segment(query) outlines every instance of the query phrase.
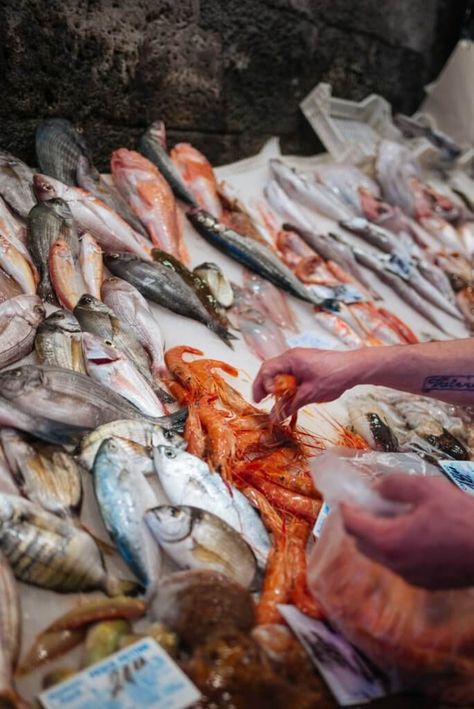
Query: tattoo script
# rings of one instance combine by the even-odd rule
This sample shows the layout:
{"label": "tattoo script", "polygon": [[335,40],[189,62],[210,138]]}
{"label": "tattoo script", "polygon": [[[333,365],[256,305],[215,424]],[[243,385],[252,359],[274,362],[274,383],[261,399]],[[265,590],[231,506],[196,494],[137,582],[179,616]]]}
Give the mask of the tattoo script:
{"label": "tattoo script", "polygon": [[436,390],[467,391],[474,391],[474,374],[472,375],[433,375],[426,378],[423,383],[422,391],[426,392]]}

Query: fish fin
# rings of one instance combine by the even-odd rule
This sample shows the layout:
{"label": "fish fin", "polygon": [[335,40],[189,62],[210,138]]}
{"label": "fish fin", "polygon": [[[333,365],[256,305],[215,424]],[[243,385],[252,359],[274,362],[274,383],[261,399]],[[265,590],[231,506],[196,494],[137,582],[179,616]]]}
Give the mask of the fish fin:
{"label": "fish fin", "polygon": [[134,596],[143,594],[145,590],[143,584],[135,580],[118,579],[116,576],[107,576],[105,581],[104,590],[110,597],[122,595]]}
{"label": "fish fin", "polygon": [[[162,425],[166,429],[180,433],[183,433],[188,415],[189,410],[187,406],[186,406],[179,409],[175,412],[164,418]],[[156,423],[160,423],[160,419],[157,419]]]}
{"label": "fish fin", "polygon": [[233,349],[232,341],[240,339],[234,335],[224,327],[217,323],[211,323],[207,325],[226,345]]}
{"label": "fish fin", "polygon": [[87,525],[80,523],[79,525],[81,529],[87,533],[94,541],[97,546],[104,555],[109,556],[116,554],[116,549],[113,545],[106,542],[98,537],[89,529]]}
{"label": "fish fin", "polygon": [[163,387],[158,384],[153,384],[153,389],[160,401],[164,404],[171,404],[176,403],[176,399],[167,391]]}

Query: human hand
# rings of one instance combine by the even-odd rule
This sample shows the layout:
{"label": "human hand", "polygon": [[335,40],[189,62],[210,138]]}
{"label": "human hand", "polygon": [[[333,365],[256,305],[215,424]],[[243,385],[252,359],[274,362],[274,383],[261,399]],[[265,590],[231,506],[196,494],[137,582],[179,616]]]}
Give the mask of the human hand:
{"label": "human hand", "polygon": [[407,513],[391,518],[376,516],[363,511],[359,507],[345,503],[340,506],[346,531],[354,537],[358,548],[365,555],[401,576],[410,584],[432,590],[461,588],[474,585],[474,498],[443,479],[412,476],[404,474],[393,474],[383,479],[377,489],[386,498],[411,505]]}
{"label": "human hand", "polygon": [[274,393],[274,379],[277,374],[291,374],[296,378],[298,386],[295,395],[285,402],[279,410],[280,419],[283,419],[293,414],[300,408],[310,403],[331,401],[337,398],[347,389],[358,383],[361,358],[360,354],[363,350],[347,352],[342,352],[309,348],[294,348],[282,354],[263,363],[253,385],[253,396],[255,401],[259,402],[268,395]]}

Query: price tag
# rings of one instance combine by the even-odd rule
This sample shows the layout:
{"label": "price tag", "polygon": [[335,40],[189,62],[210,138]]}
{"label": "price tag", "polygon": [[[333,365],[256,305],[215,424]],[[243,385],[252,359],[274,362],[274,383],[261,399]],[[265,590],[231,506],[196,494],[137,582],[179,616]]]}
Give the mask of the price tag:
{"label": "price tag", "polygon": [[299,639],[330,689],[339,705],[344,706],[360,705],[382,697],[401,688],[390,684],[388,677],[383,673],[348,642],[345,638],[324,622],[309,618],[292,605],[279,605],[278,609],[290,627]]}
{"label": "price tag", "polygon": [[461,490],[474,495],[474,461],[464,461],[442,460],[438,462],[443,471]]}
{"label": "price tag", "polygon": [[39,695],[39,699],[44,709],[138,709],[184,709],[197,701],[201,696],[198,690],[166,652],[152,638],[145,638],[93,665]]}

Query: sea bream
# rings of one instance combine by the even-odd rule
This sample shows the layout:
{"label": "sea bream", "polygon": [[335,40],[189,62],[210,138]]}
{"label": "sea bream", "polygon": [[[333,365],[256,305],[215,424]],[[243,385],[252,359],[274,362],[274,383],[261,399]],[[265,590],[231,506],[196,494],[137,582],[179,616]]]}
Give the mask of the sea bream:
{"label": "sea bream", "polygon": [[164,339],[158,321],[146,300],[137,288],[121,278],[112,277],[105,280],[102,285],[101,293],[103,301],[131,331],[146,351],[151,361],[151,371],[154,376],[159,376],[164,368]]}
{"label": "sea bream", "polygon": [[44,320],[37,329],[35,341],[35,351],[40,363],[47,366],[63,368],[85,373],[85,367],[82,350],[82,330],[76,317],[70,312],[62,309],[55,311]]}
{"label": "sea bream", "polygon": [[84,357],[87,372],[91,378],[123,397],[146,415],[152,417],[161,417],[165,412],[163,406],[151,386],[139,372],[129,358],[111,344],[111,340],[104,340],[85,331],[82,338]]}
{"label": "sea bream", "polygon": [[[17,368],[0,372],[0,388],[2,400],[7,400],[17,409],[36,418],[39,412],[46,412],[49,419],[56,421],[59,435],[62,425],[69,427],[73,426],[83,430],[94,428],[104,423],[118,419],[129,418],[133,419],[145,416],[120,396],[109,389],[95,382],[89,377],[81,373],[59,368],[24,365]],[[8,421],[5,425],[19,428],[23,430],[30,430],[22,426]]]}
{"label": "sea bream", "polygon": [[166,495],[173,505],[191,505],[215,514],[240,533],[252,549],[260,565],[265,564],[270,548],[268,535],[258,514],[245,497],[236,489],[224,482],[218,473],[211,472],[207,464],[196,456],[174,447],[159,444],[153,447],[154,464],[160,481]]}
{"label": "sea bream", "polygon": [[209,569],[222,573],[246,588],[250,586],[255,577],[257,566],[255,557],[249,546],[238,532],[216,515],[198,508],[185,505],[178,506],[162,505],[149,510],[145,515],[145,520],[155,538],[167,555],[182,569]]}
{"label": "sea bream", "polygon": [[21,497],[4,494],[0,494],[0,549],[9,561],[16,578],[26,583],[63,593],[82,592],[100,590],[111,596],[136,592],[137,584],[131,581],[121,581],[105,570],[100,552],[91,536],[79,528],[70,520],[61,518],[44,510],[39,506]]}
{"label": "sea bream", "polygon": [[35,295],[19,295],[0,304],[0,369],[19,360],[31,352],[37,329],[45,318],[45,308],[40,298]]}
{"label": "sea bream", "polygon": [[70,248],[73,258],[77,259],[79,255],[79,243],[77,229],[70,209],[67,203],[59,198],[55,198],[35,205],[29,213],[27,221],[28,245],[40,275],[40,282],[38,286],[38,294],[45,300],[55,303],[49,268],[49,258],[52,245],[59,240],[65,241]]}
{"label": "sea bream", "polygon": [[74,218],[81,231],[90,233],[105,251],[109,251],[118,249],[134,253],[144,259],[150,259],[151,244],[147,239],[137,232],[115,212],[99,199],[82,189],[67,186],[51,177],[44,175],[36,174],[33,180],[35,192],[39,201],[46,201],[54,197],[59,197],[68,203]]}
{"label": "sea bream", "polygon": [[0,432],[0,440],[12,475],[21,493],[31,501],[37,503],[44,509],[60,516],[68,516],[78,514],[82,499],[82,481],[80,471],[73,457],[61,448],[31,443],[21,434],[13,429],[3,428]]}

